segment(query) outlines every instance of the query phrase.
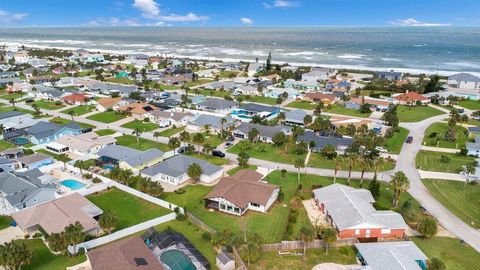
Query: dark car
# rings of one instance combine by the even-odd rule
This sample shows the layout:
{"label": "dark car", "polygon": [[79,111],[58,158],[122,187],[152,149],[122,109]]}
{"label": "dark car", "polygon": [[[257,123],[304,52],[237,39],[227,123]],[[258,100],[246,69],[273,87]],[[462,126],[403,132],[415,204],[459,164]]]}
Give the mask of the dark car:
{"label": "dark car", "polygon": [[226,140],[228,142],[232,142],[236,139],[232,136],[229,136]]}
{"label": "dark car", "polygon": [[234,144],[230,142],[226,142],[225,144],[225,148],[228,148],[232,146]]}
{"label": "dark car", "polygon": [[407,137],[405,142],[410,144],[411,143],[413,142],[413,136],[409,136]]}
{"label": "dark car", "polygon": [[221,157],[221,158],[225,157],[225,155],[222,151],[218,150],[213,150],[212,152],[212,156]]}

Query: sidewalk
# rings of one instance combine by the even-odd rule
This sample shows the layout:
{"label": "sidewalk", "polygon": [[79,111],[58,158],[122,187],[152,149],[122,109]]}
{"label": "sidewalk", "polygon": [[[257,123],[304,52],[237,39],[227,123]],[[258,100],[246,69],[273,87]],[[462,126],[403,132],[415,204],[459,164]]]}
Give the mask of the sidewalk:
{"label": "sidewalk", "polygon": [[422,145],[421,148],[421,150],[432,151],[436,152],[453,153],[459,153],[460,151],[460,149],[450,148],[435,147]]}
{"label": "sidewalk", "polygon": [[438,172],[428,171],[418,170],[419,173],[421,178],[424,179],[436,179],[449,180],[460,181],[464,182],[466,180],[464,175],[452,173]]}

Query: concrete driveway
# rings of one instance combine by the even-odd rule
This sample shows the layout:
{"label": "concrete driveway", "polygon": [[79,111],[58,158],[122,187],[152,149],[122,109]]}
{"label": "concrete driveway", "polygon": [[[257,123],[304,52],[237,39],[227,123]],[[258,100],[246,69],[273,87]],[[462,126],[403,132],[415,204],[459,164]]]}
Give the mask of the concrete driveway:
{"label": "concrete driveway", "polygon": [[11,226],[0,231],[0,243],[10,242],[10,241],[18,239],[24,239],[25,235],[25,233],[18,227],[20,226],[12,227]]}

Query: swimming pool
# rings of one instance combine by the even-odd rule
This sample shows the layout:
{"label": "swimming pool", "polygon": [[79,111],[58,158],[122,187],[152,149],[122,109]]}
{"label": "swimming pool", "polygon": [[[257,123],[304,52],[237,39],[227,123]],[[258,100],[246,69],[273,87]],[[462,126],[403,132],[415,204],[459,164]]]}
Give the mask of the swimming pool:
{"label": "swimming pool", "polygon": [[22,137],[18,137],[13,139],[12,138],[12,142],[17,145],[24,145],[30,143],[30,140],[28,138]]}
{"label": "swimming pool", "polygon": [[160,260],[165,264],[172,270],[196,270],[196,268],[191,261],[184,253],[179,250],[174,249],[172,250],[168,250],[164,252],[160,255]]}
{"label": "swimming pool", "polygon": [[77,190],[82,188],[86,186],[86,185],[74,179],[68,179],[61,181],[60,184],[71,189],[72,190]]}

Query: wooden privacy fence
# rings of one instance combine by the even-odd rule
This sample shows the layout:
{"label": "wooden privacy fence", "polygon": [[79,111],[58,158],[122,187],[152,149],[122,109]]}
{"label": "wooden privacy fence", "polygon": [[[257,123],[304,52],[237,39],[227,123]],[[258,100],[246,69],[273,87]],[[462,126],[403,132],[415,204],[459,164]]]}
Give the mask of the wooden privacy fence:
{"label": "wooden privacy fence", "polygon": [[[304,249],[304,242],[299,240],[295,241],[283,241],[279,243],[267,244],[263,244],[263,251],[272,251],[293,250]],[[349,246],[354,245],[358,241],[354,238],[349,238],[347,239],[339,239],[334,243],[330,245],[330,247]],[[307,249],[318,248],[325,248],[325,241],[318,239],[312,240],[314,241],[307,242]]]}
{"label": "wooden privacy fence", "polygon": [[212,234],[215,234],[216,232],[216,230],[215,230],[206,224],[189,212],[187,210],[186,215],[189,221],[198,226],[202,229]]}

